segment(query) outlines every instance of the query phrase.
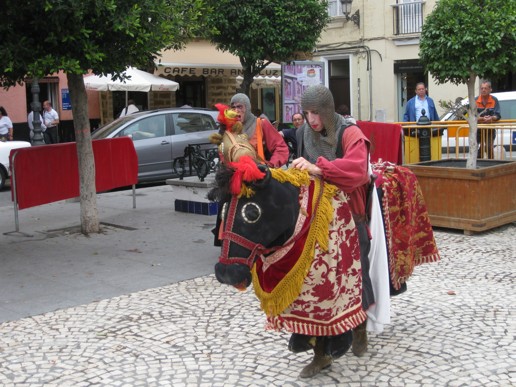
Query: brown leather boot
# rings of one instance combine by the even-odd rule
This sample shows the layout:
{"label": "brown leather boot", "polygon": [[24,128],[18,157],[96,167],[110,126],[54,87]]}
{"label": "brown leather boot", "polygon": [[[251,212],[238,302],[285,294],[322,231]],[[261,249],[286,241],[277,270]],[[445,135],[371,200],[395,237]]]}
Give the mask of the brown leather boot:
{"label": "brown leather boot", "polygon": [[360,357],[366,352],[368,343],[367,337],[367,333],[366,328],[367,320],[366,320],[352,330],[353,339],[352,344],[352,351],[355,356]]}
{"label": "brown leather boot", "polygon": [[310,378],[316,375],[322,370],[331,366],[333,360],[331,356],[325,353],[324,348],[324,337],[318,337],[314,349],[314,355],[313,359],[310,364],[304,367],[300,374],[300,378]]}

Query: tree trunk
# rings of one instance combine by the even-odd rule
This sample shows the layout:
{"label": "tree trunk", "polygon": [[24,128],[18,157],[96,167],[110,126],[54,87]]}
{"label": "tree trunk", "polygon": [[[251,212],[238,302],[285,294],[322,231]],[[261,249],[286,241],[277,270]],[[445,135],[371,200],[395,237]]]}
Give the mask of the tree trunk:
{"label": "tree trunk", "polygon": [[243,79],[240,88],[240,92],[245,94],[250,97],[250,87],[254,80],[254,76],[251,72],[244,69],[243,74]]}
{"label": "tree trunk", "polygon": [[101,230],[98,217],[95,178],[95,164],[92,146],[88,109],[88,100],[82,74],[67,74],[68,85],[72,107],[74,128],[76,140],[78,159],[80,190],[81,229],[83,234],[97,233]]}
{"label": "tree trunk", "polygon": [[471,73],[467,81],[468,95],[469,106],[468,107],[468,118],[467,118],[469,126],[469,153],[466,166],[469,169],[476,169],[477,163],[477,150],[478,146],[477,141],[477,129],[478,131],[477,122],[477,111],[475,99],[475,82],[478,75]]}

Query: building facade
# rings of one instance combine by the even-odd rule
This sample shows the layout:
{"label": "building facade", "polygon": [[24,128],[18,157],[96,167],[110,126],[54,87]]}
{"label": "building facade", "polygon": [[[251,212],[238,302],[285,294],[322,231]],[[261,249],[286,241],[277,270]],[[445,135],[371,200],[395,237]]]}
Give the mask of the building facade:
{"label": "building facade", "polygon": [[[227,52],[218,51],[210,42],[203,40],[190,41],[184,50],[176,51],[169,50],[161,52],[161,58],[156,62],[157,69],[155,74],[170,79],[179,83],[180,87],[176,95],[177,106],[187,105],[201,107],[211,107],[218,103],[229,103],[232,96],[236,93],[240,86],[243,73],[239,58]],[[272,122],[280,118],[281,67],[279,64],[272,63],[261,72],[259,76],[255,77],[250,93],[250,97],[254,108],[269,113],[268,117]]]}
{"label": "building facade", "polygon": [[[407,101],[415,95],[415,85],[419,82],[425,82],[429,94],[437,104],[439,100],[447,101],[467,95],[467,87],[463,85],[444,84],[438,85],[431,74],[426,74],[419,60],[419,42],[421,30],[425,18],[432,10],[436,0],[419,1],[407,0],[354,0],[347,16],[341,0],[330,0],[328,11],[333,18],[323,33],[314,53],[314,60],[324,61],[326,68],[326,81],[335,96],[336,106],[344,104],[349,106],[352,114],[358,119],[385,122],[401,121]],[[445,113],[441,108],[439,114]]]}
{"label": "building facade", "polygon": [[[230,99],[239,89],[242,78],[242,69],[238,57],[216,50],[214,46],[207,41],[197,40],[189,43],[185,50],[177,51],[162,51],[160,60],[156,64],[155,74],[176,81],[181,85],[177,92],[150,91],[152,92],[94,91],[87,90],[90,122],[92,129],[110,122],[117,118],[124,107],[126,99],[133,99],[140,110],[146,110],[187,105],[198,107],[212,107],[217,103],[229,103]],[[0,88],[0,106],[4,107],[13,123],[15,140],[29,141],[29,132],[27,117],[33,98],[31,78],[23,84],[14,86],[7,90]],[[253,107],[268,112],[271,122],[280,118],[281,66],[277,64],[272,64],[255,78],[250,94]],[[68,133],[70,139],[74,139],[73,128],[73,116],[69,96],[66,74],[58,73],[39,79],[39,101],[49,100],[60,116],[60,127]]]}
{"label": "building facade", "polygon": [[[324,67],[324,82],[333,91],[336,105],[348,105],[352,115],[361,120],[388,122],[401,121],[407,101],[414,96],[416,83],[425,82],[429,94],[435,101],[440,115],[445,111],[439,107],[439,101],[451,101],[467,95],[466,85],[438,84],[432,76],[426,73],[419,61],[419,38],[424,21],[438,0],[352,0],[350,11],[346,14],[345,4],[350,0],[329,0],[328,11],[333,18],[321,35],[310,60],[322,63]],[[239,58],[229,53],[216,50],[212,44],[203,40],[196,40],[189,43],[184,51],[162,51],[155,74],[178,82],[181,86],[177,92],[131,92],[128,96],[123,92],[106,92],[88,91],[89,111],[92,128],[112,121],[125,106],[127,98],[134,99],[141,110],[188,105],[199,107],[211,107],[216,103],[229,103],[230,98],[239,88],[242,72]],[[281,65],[272,63],[255,80],[250,95],[253,108],[266,113],[272,122],[282,118],[281,91]],[[15,139],[28,140],[27,114],[32,100],[31,83],[30,79],[23,85],[18,85],[7,90],[0,89],[0,105],[4,106],[14,124]],[[60,116],[62,126],[73,133],[72,111],[69,101],[68,88],[65,74],[60,73],[40,79],[40,101],[49,99]],[[516,79],[513,74],[508,74],[505,78],[493,85],[493,91],[507,91],[516,89]]]}

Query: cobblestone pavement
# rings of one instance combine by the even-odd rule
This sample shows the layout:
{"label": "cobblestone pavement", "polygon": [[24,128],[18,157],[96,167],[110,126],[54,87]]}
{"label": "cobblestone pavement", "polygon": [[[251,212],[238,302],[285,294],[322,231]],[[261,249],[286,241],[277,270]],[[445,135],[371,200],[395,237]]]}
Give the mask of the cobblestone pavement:
{"label": "cobblestone pavement", "polygon": [[515,263],[516,223],[480,235],[466,236],[458,232],[436,231],[435,236],[442,258],[441,262],[418,267],[409,281],[407,292],[392,299],[392,323],[382,334],[369,336],[370,344],[367,354],[359,359],[348,353],[308,382],[297,377],[301,369],[311,358],[310,354],[291,354],[286,348],[288,334],[264,331],[264,316],[252,291],[240,292],[218,283],[212,275],[28,318],[0,324],[0,384],[6,386],[340,386],[516,386],[515,303]]}

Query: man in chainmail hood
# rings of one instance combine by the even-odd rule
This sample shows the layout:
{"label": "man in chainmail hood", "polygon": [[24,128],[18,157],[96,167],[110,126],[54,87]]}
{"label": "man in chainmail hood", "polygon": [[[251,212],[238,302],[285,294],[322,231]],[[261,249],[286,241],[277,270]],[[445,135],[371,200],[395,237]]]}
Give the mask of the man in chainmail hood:
{"label": "man in chainmail hood", "polygon": [[268,166],[278,168],[287,163],[289,155],[288,147],[276,128],[266,119],[258,118],[251,112],[251,104],[248,96],[242,93],[238,93],[232,97],[230,103],[231,107],[237,111],[240,115],[239,119],[242,123],[244,133],[248,135],[249,141],[257,151],[259,156]]}
{"label": "man in chainmail hood", "polygon": [[[292,167],[307,171],[312,175],[321,177],[335,185],[342,191],[348,194],[350,206],[358,233],[360,248],[360,260],[362,267],[362,307],[365,312],[375,301],[369,273],[369,261],[370,239],[366,221],[366,201],[370,186],[370,176],[368,172],[369,152],[369,141],[356,125],[347,126],[343,117],[335,112],[334,99],[329,89],[323,85],[316,85],[308,88],[302,96],[301,103],[306,123],[297,130],[297,158],[292,161]],[[301,373],[300,377],[311,377],[332,364],[333,359],[339,357],[348,350],[352,341],[352,351],[357,356],[361,356],[367,349],[366,320],[353,328],[353,332],[348,331],[338,336],[322,336],[310,337],[293,333],[288,347],[295,352],[314,348],[314,357],[312,361]],[[339,347],[338,355],[327,348]]]}
{"label": "man in chainmail hood", "polygon": [[329,160],[333,160],[336,158],[337,140],[337,129],[344,125],[344,120],[335,110],[333,97],[329,89],[322,85],[317,85],[308,88],[302,96],[301,103],[303,111],[313,111],[318,112],[322,123],[322,128],[311,128],[314,130],[304,130],[304,134],[303,141],[305,148],[306,155],[308,160],[314,163],[319,156],[323,156]]}

